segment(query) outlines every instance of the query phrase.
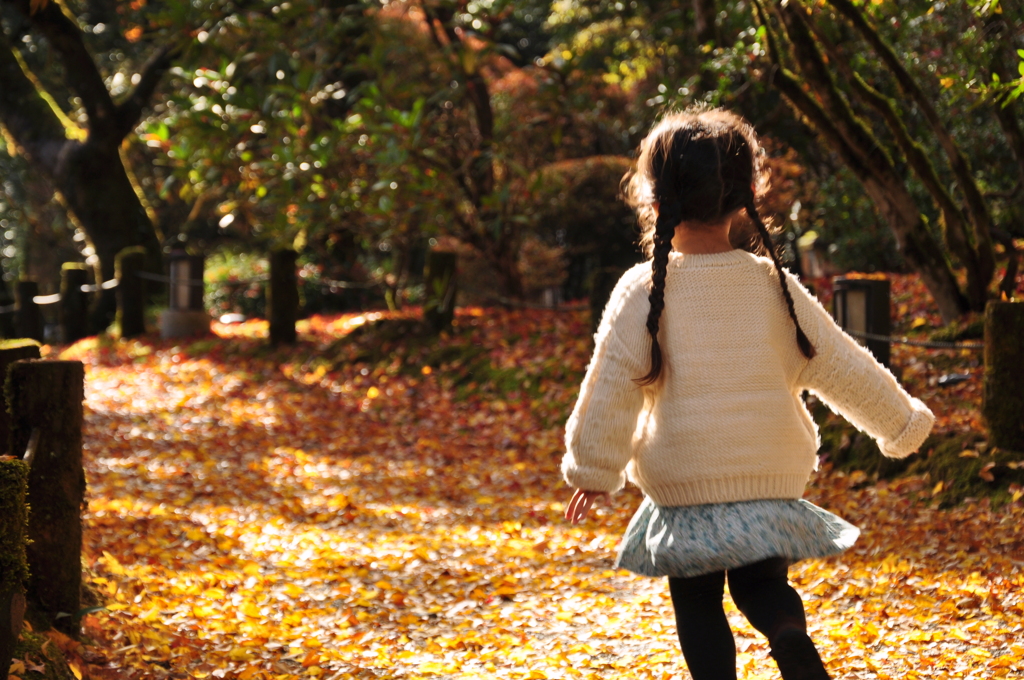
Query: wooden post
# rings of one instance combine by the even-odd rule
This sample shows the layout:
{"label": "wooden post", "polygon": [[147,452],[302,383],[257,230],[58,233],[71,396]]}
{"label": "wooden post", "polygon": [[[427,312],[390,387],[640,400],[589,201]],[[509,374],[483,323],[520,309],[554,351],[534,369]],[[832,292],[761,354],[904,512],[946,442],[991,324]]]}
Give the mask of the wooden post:
{"label": "wooden post", "polygon": [[1024,301],[1007,302],[989,301],[986,307],[984,334],[984,380],[982,413],[989,429],[989,443],[993,446],[1024,453]]}
{"label": "wooden post", "polygon": [[28,528],[29,543],[27,553],[30,576],[27,594],[27,616],[37,630],[53,628],[76,638],[79,631],[78,621],[74,618],[80,609],[81,574],[81,509],[86,485],[82,460],[82,438],[84,383],[84,366],[78,361],[23,360],[11,365],[4,387],[11,414],[10,451],[25,452],[36,431],[35,450],[29,464],[27,501],[31,510]]}
{"label": "wooden post", "polygon": [[[15,312],[5,312],[0,314],[0,337],[5,338],[16,338],[15,326],[14,322],[15,318]],[[5,282],[0,279],[0,307],[8,307],[16,303],[8,288]]]}
{"label": "wooden post", "polygon": [[433,332],[438,333],[451,327],[454,316],[457,288],[457,253],[431,250],[427,253],[424,271],[425,290],[424,319],[427,325]]}
{"label": "wooden post", "polygon": [[[16,361],[27,359],[40,359],[40,345],[37,341],[30,339],[0,340],[0,385],[6,380],[9,367]],[[13,451],[9,449],[11,428],[9,408],[5,398],[0,405],[0,454],[9,454],[19,457],[23,455],[24,451]]]}
{"label": "wooden post", "polygon": [[38,283],[30,280],[22,280],[17,282],[16,290],[17,310],[15,314],[15,332],[19,338],[30,338],[42,342],[44,338],[43,331],[43,319],[39,307],[34,301],[34,297],[38,295]]}
{"label": "wooden post", "polygon": [[26,496],[28,467],[22,460],[0,458],[0,677],[6,678],[21,629],[25,610],[24,588],[28,578],[28,571],[26,559],[26,535],[27,515]]}
{"label": "wooden post", "polygon": [[67,343],[73,343],[88,335],[88,301],[87,294],[82,291],[82,286],[88,284],[91,268],[81,263],[73,262],[67,262],[62,265],[61,276],[61,290],[60,315],[63,332],[63,341]]}
{"label": "wooden post", "polygon": [[134,337],[145,333],[144,311],[146,295],[145,282],[136,274],[145,268],[146,249],[140,245],[122,249],[115,258],[115,276],[118,280],[117,293],[117,319],[122,338]]}
{"label": "wooden post", "polygon": [[300,304],[297,285],[296,264],[297,253],[290,249],[278,249],[270,252],[270,276],[267,294],[267,311],[270,327],[270,341],[272,345],[287,344],[294,344],[297,338],[295,326]]}

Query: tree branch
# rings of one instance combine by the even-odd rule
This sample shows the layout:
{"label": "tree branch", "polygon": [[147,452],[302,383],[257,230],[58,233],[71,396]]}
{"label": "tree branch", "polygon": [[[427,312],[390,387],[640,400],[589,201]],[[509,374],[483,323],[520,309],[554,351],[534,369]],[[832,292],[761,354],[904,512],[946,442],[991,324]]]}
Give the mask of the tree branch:
{"label": "tree branch", "polygon": [[961,211],[939,177],[923,146],[911,137],[893,101],[868,83],[852,67],[849,59],[839,53],[835,45],[827,41],[814,24],[807,22],[810,28],[828,55],[830,61],[845,78],[854,94],[882,117],[901,151],[940,209],[945,227],[944,235],[947,246],[973,274],[968,280],[976,280],[978,273],[978,259],[968,240],[966,226]]}
{"label": "tree branch", "polygon": [[[770,81],[837,153],[860,181],[882,215],[890,224],[905,257],[919,272],[935,299],[945,320],[951,321],[969,309],[938,243],[925,227],[919,210],[904,186],[904,181],[884,152],[880,153],[874,138],[840,96],[807,28],[803,26],[803,50],[794,49],[796,65],[803,70],[812,68],[816,77],[803,81],[792,71],[781,65],[786,57],[762,0],[753,0],[760,23],[766,28],[770,58],[774,66]],[[792,23],[799,30],[803,16],[783,22],[788,26]],[[833,89],[824,95],[815,86]],[[858,139],[867,141],[867,148],[858,147]],[[794,0],[789,0],[789,9],[799,4]]]}
{"label": "tree branch", "polygon": [[[1009,92],[1003,92],[996,95],[992,101],[994,113],[1002,129],[1016,161],[1020,179],[1019,182],[1024,181],[1024,134],[1018,119],[1019,106],[1015,98],[1011,97]],[[1010,42],[1013,34],[1005,16],[1001,18],[996,30],[1000,35],[996,38],[997,45],[993,52],[991,64],[991,72],[999,77],[1001,83],[1010,83],[1014,77],[1007,67],[1007,56],[1016,55]]]}
{"label": "tree branch", "polygon": [[0,30],[0,123],[24,152],[52,177],[57,171],[61,153],[68,141],[65,127],[28,76],[4,33]]}
{"label": "tree branch", "polygon": [[121,139],[130,133],[141,117],[162,77],[171,66],[173,62],[183,51],[182,45],[176,41],[163,46],[154,53],[142,68],[139,81],[128,98],[117,105],[115,115],[115,128],[114,133]]}
{"label": "tree branch", "polygon": [[853,24],[893,74],[901,90],[912,99],[928,123],[947,156],[952,170],[963,193],[974,231],[975,243],[981,274],[986,281],[990,280],[995,266],[990,230],[991,218],[985,201],[964,156],[943,123],[930,99],[900,61],[894,51],[867,20],[862,12],[849,0],[827,0]]}
{"label": "tree branch", "polygon": [[114,124],[114,105],[100,72],[84,43],[81,32],[75,20],[66,13],[62,4],[56,0],[51,0],[33,10],[31,0],[0,0],[5,4],[13,6],[29,20],[33,27],[45,37],[57,53],[67,75],[66,82],[81,99],[89,119],[90,136],[112,132]]}

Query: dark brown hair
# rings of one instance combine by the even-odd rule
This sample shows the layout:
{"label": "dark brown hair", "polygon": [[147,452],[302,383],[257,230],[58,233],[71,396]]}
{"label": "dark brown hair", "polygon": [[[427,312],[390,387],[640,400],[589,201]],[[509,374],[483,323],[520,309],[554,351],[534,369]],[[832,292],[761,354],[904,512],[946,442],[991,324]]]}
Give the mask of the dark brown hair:
{"label": "dark brown hair", "polygon": [[756,202],[767,186],[767,177],[762,165],[761,150],[752,126],[739,116],[721,109],[672,113],[663,118],[642,142],[636,168],[623,179],[626,201],[636,210],[641,227],[641,244],[652,263],[652,283],[649,296],[650,308],[646,324],[652,339],[650,371],[636,382],[649,386],[660,378],[663,364],[658,334],[664,303],[664,290],[671,243],[677,225],[685,221],[694,226],[719,224],[740,209],[745,209],[774,263],[788,310],[796,328],[796,339],[801,352],[808,358],[814,357],[815,350],[801,328],[795,313],[793,300],[767,227],[758,214]]}

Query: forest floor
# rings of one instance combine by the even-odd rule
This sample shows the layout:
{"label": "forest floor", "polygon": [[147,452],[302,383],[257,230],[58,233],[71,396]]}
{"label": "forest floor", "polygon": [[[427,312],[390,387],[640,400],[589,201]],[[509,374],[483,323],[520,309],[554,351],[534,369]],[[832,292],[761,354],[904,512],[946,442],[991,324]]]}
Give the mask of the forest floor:
{"label": "forest floor", "polygon": [[[560,517],[570,492],[559,476],[562,430],[591,351],[589,321],[583,312],[460,309],[454,330],[439,340],[415,342],[393,337],[371,323],[382,314],[315,317],[302,323],[295,348],[267,348],[265,322],[213,327],[218,337],[188,342],[87,339],[58,353],[87,364],[85,454],[88,484],[84,555],[91,604],[106,607],[83,617],[83,643],[58,640],[81,678],[359,678],[595,678],[688,679],[677,644],[666,583],[612,569],[616,543],[641,497],[634,487],[616,495],[581,526],[572,527]],[[836,678],[1000,678],[1024,674],[1024,491],[1014,486],[999,507],[982,497],[944,509],[937,500],[943,481],[914,475],[886,480],[824,464],[805,497],[863,528],[856,546],[839,557],[797,564],[790,575],[807,604],[810,631]],[[895,358],[910,389],[938,412],[943,433],[978,428],[979,354],[963,350],[935,353],[901,348]],[[777,678],[766,645],[725,598],[736,636],[741,678]],[[938,321],[916,300],[914,282],[893,286],[902,331],[924,332]],[[936,377],[953,369],[972,377],[962,384],[939,390]]]}

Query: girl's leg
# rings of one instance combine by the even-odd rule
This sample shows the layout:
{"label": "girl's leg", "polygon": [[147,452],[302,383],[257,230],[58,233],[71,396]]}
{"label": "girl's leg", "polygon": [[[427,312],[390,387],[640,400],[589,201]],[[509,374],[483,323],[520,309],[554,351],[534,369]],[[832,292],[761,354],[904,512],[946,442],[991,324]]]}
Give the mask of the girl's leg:
{"label": "girl's leg", "polygon": [[829,677],[813,644],[806,632],[806,621],[803,605],[799,595],[787,582],[788,561],[782,557],[770,559],[728,571],[730,592],[737,606],[754,628],[766,636],[770,643],[771,653],[777,664],[784,680],[828,680]]}
{"label": "girl's leg", "polygon": [[736,680],[735,643],[723,607],[725,572],[716,573],[687,578],[669,577],[669,585],[676,618],[678,635],[685,660],[693,680]]}

